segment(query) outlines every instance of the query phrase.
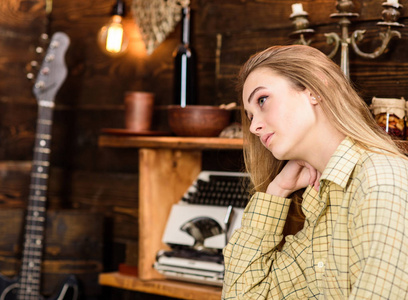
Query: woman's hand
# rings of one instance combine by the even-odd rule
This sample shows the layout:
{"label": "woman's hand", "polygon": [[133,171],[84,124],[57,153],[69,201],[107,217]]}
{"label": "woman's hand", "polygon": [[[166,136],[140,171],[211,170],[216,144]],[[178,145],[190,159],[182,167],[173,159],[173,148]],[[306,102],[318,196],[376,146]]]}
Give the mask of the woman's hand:
{"label": "woman's hand", "polygon": [[288,197],[292,193],[296,191],[309,185],[312,185],[317,191],[319,188],[319,182],[321,174],[313,167],[309,164],[303,161],[298,160],[294,161],[289,161],[282,170],[269,185],[267,189],[266,193],[277,196],[284,197]]}

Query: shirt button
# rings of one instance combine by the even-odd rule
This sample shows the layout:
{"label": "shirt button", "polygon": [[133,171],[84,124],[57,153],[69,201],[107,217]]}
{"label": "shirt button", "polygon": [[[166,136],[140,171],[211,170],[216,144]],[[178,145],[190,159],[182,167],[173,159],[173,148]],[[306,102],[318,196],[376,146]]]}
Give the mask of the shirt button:
{"label": "shirt button", "polygon": [[319,268],[323,268],[324,266],[324,262],[320,261],[319,261],[317,265]]}

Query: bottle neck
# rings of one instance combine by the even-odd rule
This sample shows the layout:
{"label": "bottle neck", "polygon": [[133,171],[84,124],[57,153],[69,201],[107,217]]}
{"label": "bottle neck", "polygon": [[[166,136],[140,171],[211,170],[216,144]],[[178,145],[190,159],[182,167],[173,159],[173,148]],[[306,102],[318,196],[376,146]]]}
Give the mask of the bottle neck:
{"label": "bottle neck", "polygon": [[182,8],[182,25],[181,40],[184,45],[189,45],[190,43],[190,9],[188,6]]}

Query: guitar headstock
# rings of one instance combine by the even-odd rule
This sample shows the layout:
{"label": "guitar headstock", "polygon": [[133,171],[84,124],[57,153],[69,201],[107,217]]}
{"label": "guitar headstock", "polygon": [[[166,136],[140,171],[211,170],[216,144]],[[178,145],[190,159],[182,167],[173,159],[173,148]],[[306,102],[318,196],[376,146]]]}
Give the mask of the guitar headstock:
{"label": "guitar headstock", "polygon": [[53,35],[37,76],[33,89],[33,92],[39,104],[53,105],[55,97],[60,87],[64,81],[67,75],[67,70],[64,57],[70,43],[69,37],[64,32],[55,32]]}

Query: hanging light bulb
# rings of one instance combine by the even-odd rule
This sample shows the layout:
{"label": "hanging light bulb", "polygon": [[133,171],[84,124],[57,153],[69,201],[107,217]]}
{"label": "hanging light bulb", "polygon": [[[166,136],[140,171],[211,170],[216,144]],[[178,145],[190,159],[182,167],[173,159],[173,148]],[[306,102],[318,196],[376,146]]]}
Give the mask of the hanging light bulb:
{"label": "hanging light bulb", "polygon": [[121,0],[117,0],[117,3],[113,7],[109,23],[108,23],[101,28],[98,34],[98,43],[102,50],[107,54],[112,56],[116,56],[124,53],[127,48],[128,44],[128,38],[124,30],[122,22],[122,18],[125,14],[125,3]]}

